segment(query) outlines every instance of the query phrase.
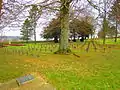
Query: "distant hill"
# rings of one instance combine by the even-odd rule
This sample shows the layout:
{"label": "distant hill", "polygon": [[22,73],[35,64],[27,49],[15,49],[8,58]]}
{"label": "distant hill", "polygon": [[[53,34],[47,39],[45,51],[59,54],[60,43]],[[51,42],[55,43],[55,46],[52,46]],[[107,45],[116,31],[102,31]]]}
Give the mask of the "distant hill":
{"label": "distant hill", "polygon": [[20,40],[20,36],[0,36],[0,40],[15,40],[16,41]]}

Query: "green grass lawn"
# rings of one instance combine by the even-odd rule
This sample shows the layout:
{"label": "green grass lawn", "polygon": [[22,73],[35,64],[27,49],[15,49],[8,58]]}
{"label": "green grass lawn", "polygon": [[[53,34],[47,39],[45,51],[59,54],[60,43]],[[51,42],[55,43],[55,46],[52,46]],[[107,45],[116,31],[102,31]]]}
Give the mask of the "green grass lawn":
{"label": "green grass lawn", "polygon": [[[13,53],[14,54],[5,53],[5,49],[1,48],[0,49],[0,81],[1,83],[6,82],[10,80],[18,77],[25,74],[33,72],[39,72],[41,76],[54,86],[58,89],[56,90],[119,90],[120,88],[120,45],[114,45],[116,46],[111,46],[111,48],[106,48],[106,51],[102,50],[104,49],[99,49],[95,52],[92,46],[89,52],[84,51],[84,47],[82,50],[78,45],[78,48],[74,47],[72,48],[73,52],[79,56],[79,57],[76,56],[72,54],[70,55],[61,55],[50,53],[41,53],[36,51],[29,51],[36,53],[40,55],[40,57],[34,57],[23,55],[21,55]],[[9,47],[10,48],[15,49],[15,47]],[[16,47],[18,49],[20,49],[20,47]]]}
{"label": "green grass lawn", "polygon": [[[114,38],[112,39],[106,39],[106,44],[120,44],[120,38],[117,39],[117,41],[116,43]],[[102,44],[103,42],[103,40],[102,39],[98,39],[98,42]]]}

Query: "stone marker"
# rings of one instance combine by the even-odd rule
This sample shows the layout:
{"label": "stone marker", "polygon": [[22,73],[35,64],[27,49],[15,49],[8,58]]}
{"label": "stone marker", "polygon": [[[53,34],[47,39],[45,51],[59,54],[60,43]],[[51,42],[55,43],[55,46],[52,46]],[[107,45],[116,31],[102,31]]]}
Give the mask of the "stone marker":
{"label": "stone marker", "polygon": [[0,86],[0,90],[56,90],[56,88],[54,88],[51,84],[47,83],[47,81],[43,79],[39,73],[33,72],[33,73],[25,75],[19,78],[15,79],[12,80],[5,83],[2,83]]}
{"label": "stone marker", "polygon": [[27,75],[16,79],[17,82],[19,86],[28,82],[34,80],[34,76],[32,75]]}

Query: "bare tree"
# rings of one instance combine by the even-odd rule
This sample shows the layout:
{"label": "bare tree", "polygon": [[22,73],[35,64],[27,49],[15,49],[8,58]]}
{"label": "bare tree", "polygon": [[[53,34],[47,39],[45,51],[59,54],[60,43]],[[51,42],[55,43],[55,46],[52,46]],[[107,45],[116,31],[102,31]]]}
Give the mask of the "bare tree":
{"label": "bare tree", "polygon": [[115,38],[115,42],[117,42],[118,31],[118,27],[120,14],[120,1],[118,0],[114,0],[113,4],[111,8],[111,10],[109,16],[112,22],[115,22],[116,31]]}
{"label": "bare tree", "polygon": [[[2,2],[1,10],[0,23],[0,30],[4,29],[6,27],[12,23],[13,22],[17,22],[21,21],[20,15],[24,15],[22,16],[26,17],[24,12],[29,6],[30,2],[24,2],[17,0],[7,0],[6,2],[6,0]],[[23,19],[22,21],[24,21]]]}
{"label": "bare tree", "polygon": [[[71,8],[75,11],[77,12],[76,15],[77,17],[79,14],[83,9],[78,5],[74,5],[77,3],[81,3],[79,2],[83,0],[45,0],[43,1],[42,1],[36,4],[36,5],[40,6],[44,14],[45,11],[46,14],[51,13],[53,14],[54,13],[60,12],[61,29],[60,41],[58,53],[69,53],[70,51],[69,47],[68,46],[69,42],[68,44],[69,34],[69,28],[70,14],[70,10]],[[12,22],[16,19],[18,19],[18,17],[24,10],[32,5],[33,4],[26,4],[28,5],[22,4],[19,3],[21,2],[16,2],[16,4],[14,3],[16,5],[14,5],[11,3],[12,4],[7,4],[9,3],[6,4],[12,6],[11,5],[16,6],[16,9],[13,8],[5,7],[7,11],[6,13],[7,15],[10,14],[10,16],[9,17],[3,16],[2,15],[2,20],[6,23],[7,23],[6,25]],[[5,25],[4,22],[3,25]],[[78,12],[77,11],[78,9]],[[9,21],[6,21],[7,20]]]}
{"label": "bare tree", "polygon": [[0,0],[0,16],[1,16],[2,4],[2,0]]}
{"label": "bare tree", "polygon": [[[60,40],[59,47],[59,51],[58,49],[57,53],[67,53],[71,52],[68,46],[69,42],[68,44],[69,34],[69,28],[70,14],[70,8],[72,8],[72,9],[77,11],[78,10],[78,12],[82,11],[81,7],[79,5],[78,7],[74,5],[77,4],[75,3],[82,1],[80,0],[54,0],[56,1],[49,0],[45,0],[43,4],[42,2],[42,6],[45,8],[46,8],[51,11],[51,10],[60,12],[60,16],[61,28]],[[53,4],[54,2],[54,6]],[[51,5],[52,3],[52,7]],[[77,7],[77,10],[76,9]]]}
{"label": "bare tree", "polygon": [[[89,1],[91,0],[87,0],[92,7],[94,7],[97,11],[98,9],[98,17],[96,18],[102,18],[103,19],[102,22],[102,27],[101,27],[103,30],[103,44],[105,44],[106,40],[106,33],[108,29],[108,22],[107,24],[108,20],[109,11],[114,0],[100,0],[95,3],[91,1],[93,0]],[[96,3],[97,3],[97,4],[96,5]]]}

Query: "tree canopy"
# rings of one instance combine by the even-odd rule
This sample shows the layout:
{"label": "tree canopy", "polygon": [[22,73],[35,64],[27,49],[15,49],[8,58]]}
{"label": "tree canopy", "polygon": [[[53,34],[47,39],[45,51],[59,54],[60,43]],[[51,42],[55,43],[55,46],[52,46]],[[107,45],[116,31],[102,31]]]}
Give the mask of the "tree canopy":
{"label": "tree canopy", "polygon": [[[74,19],[70,21],[69,27],[71,35],[72,38],[73,36],[75,40],[75,37],[80,37],[78,36],[85,37],[90,35],[88,34],[92,34],[94,29],[93,30],[93,25],[87,21],[85,20]],[[59,42],[57,41],[59,37],[60,39],[60,33],[61,29],[60,24],[60,18],[59,17],[55,19],[52,19],[52,20],[46,28],[45,26],[43,33],[42,32],[42,37],[47,38],[45,39],[50,39],[54,38],[55,42]],[[69,36],[70,38],[70,35]]]}

